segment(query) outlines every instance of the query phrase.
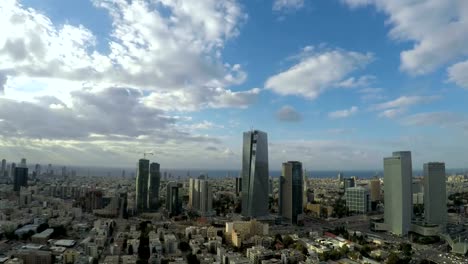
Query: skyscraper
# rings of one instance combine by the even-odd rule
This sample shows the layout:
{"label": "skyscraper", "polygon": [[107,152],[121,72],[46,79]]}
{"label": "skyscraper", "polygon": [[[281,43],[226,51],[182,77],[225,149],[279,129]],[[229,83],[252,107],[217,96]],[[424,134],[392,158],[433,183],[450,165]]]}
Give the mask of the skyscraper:
{"label": "skyscraper", "polygon": [[425,221],[430,224],[445,225],[447,220],[447,205],[446,186],[445,163],[439,162],[432,162],[424,164],[424,209]]}
{"label": "skyscraper", "polygon": [[28,168],[24,167],[16,167],[14,171],[13,177],[14,185],[14,190],[15,192],[19,192],[22,186],[23,187],[27,187],[28,173]]}
{"label": "skyscraper", "polygon": [[381,191],[380,180],[377,178],[370,180],[370,198],[372,202],[375,202],[380,200],[380,193]]}
{"label": "skyscraper", "polygon": [[212,210],[212,189],[210,184],[208,180],[207,181],[204,177],[200,177],[197,179],[190,178],[189,183],[189,207],[194,210],[198,211],[202,215],[207,215],[211,214]]}
{"label": "skyscraper", "polygon": [[27,166],[26,158],[22,158],[20,163],[20,167],[26,168]]}
{"label": "skyscraper", "polygon": [[136,208],[138,212],[144,212],[148,207],[148,191],[149,169],[149,160],[145,159],[140,159],[137,165],[136,189]]}
{"label": "skyscraper", "polygon": [[11,163],[10,170],[10,178],[14,181],[15,174],[16,164],[17,163],[12,162],[14,163]]}
{"label": "skyscraper", "polygon": [[255,217],[266,216],[268,212],[269,172],[268,167],[268,148],[267,133],[255,130],[254,131],[244,132],[243,137],[242,183],[242,215],[250,217]]}
{"label": "skyscraper", "polygon": [[237,177],[236,179],[235,177],[236,190],[235,188],[236,192],[236,195],[239,196],[241,194],[242,190],[242,179],[241,177]]}
{"label": "skyscraper", "polygon": [[279,212],[283,219],[293,224],[297,224],[298,220],[298,216],[303,213],[303,176],[302,163],[297,161],[290,161],[282,164],[282,175],[280,178],[279,205]]}
{"label": "skyscraper", "polygon": [[6,160],[4,159],[2,159],[1,167],[0,172],[0,178],[5,177],[5,178],[7,177],[6,170]]}
{"label": "skyscraper", "polygon": [[161,178],[160,171],[160,164],[154,162],[150,164],[150,170],[149,187],[148,200],[149,208],[152,210],[157,210],[158,208],[159,198],[160,178]]}
{"label": "skyscraper", "polygon": [[166,209],[169,215],[174,216],[180,214],[181,210],[181,202],[179,196],[179,185],[175,182],[169,182],[166,187]]}
{"label": "skyscraper", "polygon": [[400,152],[394,152],[392,157],[384,158],[384,198],[385,202],[384,209],[384,214],[385,222],[388,227],[390,232],[397,235],[403,236],[407,234],[410,228],[412,213],[412,166],[411,151],[402,151]]}

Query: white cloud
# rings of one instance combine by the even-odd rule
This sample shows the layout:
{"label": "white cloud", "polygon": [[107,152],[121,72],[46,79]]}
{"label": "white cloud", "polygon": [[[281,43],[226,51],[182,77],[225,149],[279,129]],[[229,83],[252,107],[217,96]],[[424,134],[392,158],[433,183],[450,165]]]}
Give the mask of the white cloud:
{"label": "white cloud", "polygon": [[454,65],[449,68],[448,71],[449,81],[456,83],[457,85],[461,87],[468,88],[468,59],[467,61],[461,62]]}
{"label": "white cloud", "polygon": [[322,93],[328,89],[335,87],[339,87],[351,73],[363,68],[373,60],[373,55],[369,53],[366,54],[352,51],[346,51],[338,49],[320,52],[316,52],[314,48],[306,47],[303,52],[299,55],[299,62],[288,69],[276,75],[269,78],[265,83],[265,87],[281,95],[298,95],[303,96],[309,99],[315,99]]}
{"label": "white cloud", "polygon": [[406,112],[410,107],[420,104],[425,104],[430,103],[440,98],[439,96],[402,96],[398,98],[390,101],[389,101],[374,105],[373,105],[372,109],[376,110],[381,111],[379,116],[384,117],[393,118],[401,114]]}
{"label": "white cloud", "polygon": [[287,105],[279,109],[276,114],[276,118],[281,121],[290,122],[297,122],[302,120],[302,117],[300,113],[295,109],[291,106]]}
{"label": "white cloud", "polygon": [[417,126],[437,126],[443,128],[461,129],[467,131],[468,131],[468,118],[458,113],[450,112],[426,112],[424,113],[420,113],[408,116],[403,119],[402,122],[404,125]]}
{"label": "white cloud", "polygon": [[[81,25],[73,25],[69,24],[57,25],[45,15],[31,8],[24,7],[14,0],[4,0],[0,5],[0,22],[2,29],[0,42],[0,68],[3,76],[9,76],[11,80],[22,76],[75,81],[87,80],[87,87],[119,87],[142,88],[155,93],[181,94],[198,93],[197,101],[188,102],[193,105],[200,104],[206,107],[236,107],[238,102],[242,107],[253,100],[241,100],[242,92],[234,93],[227,87],[243,83],[248,76],[238,64],[231,65],[222,61],[221,52],[225,42],[239,33],[239,27],[246,18],[236,0],[226,0],[174,1],[160,0],[150,3],[143,1],[106,0],[93,2],[98,7],[108,11],[112,20],[112,31],[110,36],[97,36],[89,29]],[[96,43],[106,41],[110,52],[104,53],[99,51]],[[16,87],[8,81],[9,93],[15,93]],[[64,91],[54,91],[54,95],[59,95]],[[253,96],[254,92],[246,92]],[[202,107],[192,107],[197,110]]]}
{"label": "white cloud", "polygon": [[299,9],[303,7],[304,5],[304,0],[274,0],[273,6],[273,10],[277,11],[284,10]]}
{"label": "white cloud", "polygon": [[374,76],[369,75],[365,76],[362,76],[358,78],[354,77],[351,77],[339,83],[338,86],[346,88],[362,87],[366,87],[372,84],[372,82],[377,78]]}
{"label": "white cloud", "polygon": [[456,0],[446,1],[436,0],[416,1],[394,0],[341,0],[353,8],[366,5],[374,5],[380,11],[388,15],[388,19],[386,23],[392,26],[389,34],[391,38],[397,41],[408,41],[414,43],[413,47],[401,53],[401,70],[413,74],[427,74],[444,65],[460,58],[468,55],[468,14],[468,2],[464,0]]}
{"label": "white cloud", "polygon": [[352,106],[352,107],[348,109],[340,110],[332,112],[329,113],[328,116],[333,119],[344,118],[350,117],[358,112],[358,107],[356,106]]}

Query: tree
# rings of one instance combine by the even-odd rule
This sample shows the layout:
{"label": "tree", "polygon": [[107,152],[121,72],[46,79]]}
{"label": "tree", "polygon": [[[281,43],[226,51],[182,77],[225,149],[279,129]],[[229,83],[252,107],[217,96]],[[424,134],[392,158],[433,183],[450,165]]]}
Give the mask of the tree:
{"label": "tree", "polygon": [[133,255],[134,253],[133,245],[131,243],[128,247],[128,255]]}
{"label": "tree", "polygon": [[187,257],[187,263],[190,264],[200,264],[200,262],[196,256],[192,254],[188,254]]}
{"label": "tree", "polygon": [[410,256],[411,256],[412,252],[412,248],[411,244],[407,243],[402,243],[399,245],[399,249],[405,254],[403,255]]}
{"label": "tree", "polygon": [[293,244],[294,242],[294,240],[288,235],[286,235],[283,240],[283,244],[285,248],[286,248]]}
{"label": "tree", "polygon": [[124,253],[127,249],[127,245],[128,247],[127,243],[127,239],[125,238],[123,243],[122,246],[122,250]]}

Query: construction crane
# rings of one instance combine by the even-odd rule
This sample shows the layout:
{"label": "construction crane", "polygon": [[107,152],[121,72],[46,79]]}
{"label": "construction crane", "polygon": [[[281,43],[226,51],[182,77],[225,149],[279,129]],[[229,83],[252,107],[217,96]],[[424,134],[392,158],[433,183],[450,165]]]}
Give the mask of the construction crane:
{"label": "construction crane", "polygon": [[144,155],[144,159],[146,159],[146,156],[149,155],[154,155],[154,153],[152,152],[144,152],[143,155]]}

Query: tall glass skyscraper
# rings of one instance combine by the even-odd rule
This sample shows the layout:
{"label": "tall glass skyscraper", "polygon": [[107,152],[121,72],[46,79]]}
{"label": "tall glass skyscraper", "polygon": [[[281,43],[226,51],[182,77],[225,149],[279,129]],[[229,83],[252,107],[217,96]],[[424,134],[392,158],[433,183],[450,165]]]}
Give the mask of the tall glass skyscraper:
{"label": "tall glass skyscraper", "polygon": [[148,207],[148,191],[149,169],[149,160],[145,159],[140,159],[137,166],[136,189],[136,208],[138,212],[144,212]]}
{"label": "tall glass skyscraper", "polygon": [[268,145],[267,134],[264,132],[255,130],[253,131],[244,132],[243,137],[242,181],[242,215],[249,217],[259,217],[268,215],[269,180],[268,157]]}
{"label": "tall glass skyscraper", "polygon": [[153,211],[158,209],[159,197],[160,181],[161,177],[160,172],[160,164],[154,162],[150,164],[150,174],[148,188],[149,188],[148,193],[148,203],[149,209]]}
{"label": "tall glass skyscraper", "polygon": [[279,213],[283,219],[293,224],[297,224],[298,220],[298,216],[303,213],[303,176],[302,163],[297,161],[291,161],[283,163],[282,170],[282,175],[280,178],[279,203]]}
{"label": "tall glass skyscraper", "polygon": [[431,162],[424,164],[424,207],[425,221],[430,224],[435,224],[443,226],[447,223],[447,205],[446,186],[445,163],[441,162]]}
{"label": "tall glass skyscraper", "polygon": [[385,202],[384,209],[384,214],[385,222],[388,227],[390,232],[396,235],[403,236],[407,234],[410,228],[412,216],[412,166],[411,151],[402,151],[400,152],[394,152],[392,157],[384,158],[384,198]]}
{"label": "tall glass skyscraper", "polygon": [[180,185],[175,182],[169,182],[166,187],[166,209],[169,215],[171,216],[175,216],[180,214],[181,210],[181,202],[179,196],[179,186]]}

